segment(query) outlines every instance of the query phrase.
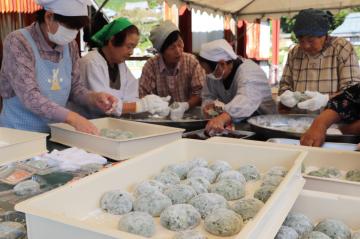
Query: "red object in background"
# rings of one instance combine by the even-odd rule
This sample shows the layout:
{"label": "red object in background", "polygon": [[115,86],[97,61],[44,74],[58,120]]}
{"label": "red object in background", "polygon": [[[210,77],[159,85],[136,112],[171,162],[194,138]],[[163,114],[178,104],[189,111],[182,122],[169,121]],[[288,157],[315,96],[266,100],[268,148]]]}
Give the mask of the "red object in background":
{"label": "red object in background", "polygon": [[243,57],[247,58],[246,49],[246,42],[247,38],[246,34],[247,30],[247,22],[243,20],[238,20],[237,27],[237,54]]}
{"label": "red object in background", "polygon": [[246,41],[246,54],[248,58],[254,59],[258,60],[260,57],[260,51],[259,53],[260,47],[260,20],[255,20],[255,22],[253,23],[248,23],[248,27],[249,26],[246,31],[246,36],[247,34]]}
{"label": "red object in background", "polygon": [[191,53],[192,51],[192,25],[191,23],[192,19],[192,15],[191,10],[189,10],[184,4],[179,10],[179,29],[181,33],[184,43],[184,51],[187,52]]}
{"label": "red object in background", "polygon": [[225,16],[224,21],[224,38],[233,48],[235,51],[235,36],[231,29],[231,17],[227,16]]}
{"label": "red object in background", "polygon": [[277,65],[279,64],[279,48],[280,30],[280,21],[278,18],[277,20],[273,19],[272,22],[272,64]]}
{"label": "red object in background", "polygon": [[41,9],[41,6],[37,5],[34,0],[0,0],[0,13],[33,13],[38,10]]}

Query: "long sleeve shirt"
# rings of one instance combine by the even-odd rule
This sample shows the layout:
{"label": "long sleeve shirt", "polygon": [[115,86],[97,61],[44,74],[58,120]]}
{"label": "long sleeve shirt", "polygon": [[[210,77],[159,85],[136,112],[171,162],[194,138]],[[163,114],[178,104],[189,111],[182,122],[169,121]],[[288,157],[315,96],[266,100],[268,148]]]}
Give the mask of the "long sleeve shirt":
{"label": "long sleeve shirt", "polygon": [[139,94],[141,98],[149,94],[155,94],[164,97],[169,95],[172,97],[172,101],[185,102],[189,100],[192,95],[198,95],[200,96],[205,77],[205,72],[196,58],[192,55],[188,53],[184,53],[173,72],[169,72],[165,64],[161,55],[159,54],[147,61],[143,68],[143,69],[139,84]]}
{"label": "long sleeve shirt", "polygon": [[[14,31],[7,36],[4,42],[4,52],[2,66],[0,73],[0,94],[5,99],[17,96],[28,110],[42,117],[55,122],[64,122],[68,114],[69,110],[57,104],[41,94],[36,77],[35,56],[30,44],[20,31]],[[77,44],[74,40],[69,45],[72,64],[72,79],[70,97],[73,101],[83,105],[88,104],[88,91],[84,82],[80,79],[79,70],[79,54]],[[62,59],[64,47],[58,45],[54,48],[48,45],[45,39],[38,23],[34,23],[26,28],[34,40],[42,59],[48,60],[57,63]]]}
{"label": "long sleeve shirt", "polygon": [[341,91],[352,85],[357,84],[360,80],[360,72],[358,59],[355,51],[350,42],[343,38],[332,37],[328,37],[321,52],[315,56],[308,55],[297,45],[289,52],[287,60],[280,83],[279,94],[280,95],[287,90],[303,92],[307,90],[310,91],[317,91],[321,93],[333,94]]}
{"label": "long sleeve shirt", "polygon": [[272,99],[271,91],[268,79],[263,71],[257,64],[250,60],[242,58],[243,62],[238,68],[229,89],[225,89],[222,80],[214,80],[207,78],[202,93],[202,97],[203,101],[202,106],[205,106],[213,101],[218,100],[225,104],[225,111],[233,118],[242,118],[251,116],[255,111],[259,110],[263,113],[273,113],[274,107],[274,103]]}
{"label": "long sleeve shirt", "polygon": [[107,62],[101,54],[97,50],[93,50],[95,51],[90,52],[84,57],[80,61],[80,70],[82,79],[86,82],[88,89],[97,92],[106,92],[114,96],[119,100],[118,105],[118,111],[122,111],[122,106],[123,102],[134,102],[138,100],[138,81],[133,75],[130,70],[124,62],[118,65],[120,77],[120,89],[115,89],[111,88],[110,83],[110,79]]}

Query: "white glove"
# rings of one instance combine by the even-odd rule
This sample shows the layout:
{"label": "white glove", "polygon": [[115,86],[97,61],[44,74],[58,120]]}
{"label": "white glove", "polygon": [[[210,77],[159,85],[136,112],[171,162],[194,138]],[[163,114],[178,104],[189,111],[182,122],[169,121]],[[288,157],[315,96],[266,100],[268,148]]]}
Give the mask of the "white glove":
{"label": "white glove", "polygon": [[184,115],[185,111],[187,111],[189,108],[189,104],[186,102],[174,102],[170,107],[170,116],[171,120],[175,120],[174,121],[182,119]]}
{"label": "white glove", "polygon": [[113,104],[111,108],[110,110],[109,108],[109,110],[104,113],[108,115],[113,115],[117,117],[120,117],[122,113],[123,103],[119,98],[118,101],[118,102]]}
{"label": "white glove", "polygon": [[280,102],[284,105],[290,108],[294,107],[299,101],[298,92],[293,92],[289,90],[287,90],[282,94],[280,96]]}
{"label": "white glove", "polygon": [[113,115],[117,117],[120,117],[122,113],[123,103],[121,102],[119,102],[116,106],[112,112]]}
{"label": "white glove", "polygon": [[148,95],[136,102],[136,113],[146,112],[146,111],[152,114],[163,112],[167,110],[168,108],[169,103],[167,102],[169,101],[171,97],[166,97],[162,98],[156,95],[155,95],[151,94],[153,95]]}
{"label": "white glove", "polygon": [[214,104],[215,109],[220,109],[218,110],[224,111],[225,109],[225,104],[222,102],[218,100],[216,100],[213,102]]}
{"label": "white glove", "polygon": [[329,99],[329,95],[327,94],[322,94],[318,92],[314,91],[305,91],[305,95],[309,97],[310,99],[307,100],[302,102],[298,103],[298,108],[307,110],[314,111],[318,110],[321,108],[326,106]]}

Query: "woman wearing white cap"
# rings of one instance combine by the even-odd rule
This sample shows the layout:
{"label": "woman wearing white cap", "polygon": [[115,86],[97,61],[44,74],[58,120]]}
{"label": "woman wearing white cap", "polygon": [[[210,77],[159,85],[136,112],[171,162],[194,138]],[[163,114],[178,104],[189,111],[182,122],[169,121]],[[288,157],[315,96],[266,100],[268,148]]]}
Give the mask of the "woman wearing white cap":
{"label": "woman wearing white cap", "polygon": [[221,132],[227,124],[231,123],[235,119],[242,119],[250,116],[257,112],[261,114],[274,112],[275,106],[271,94],[271,90],[266,75],[257,64],[250,60],[241,58],[237,56],[228,42],[222,39],[210,42],[202,45],[199,58],[201,66],[205,69],[207,76],[202,93],[202,105],[205,112],[216,105],[222,109],[222,113],[208,122],[205,130],[210,131]]}
{"label": "woman wearing white cap", "polygon": [[88,0],[37,0],[38,4],[45,8],[37,12],[37,21],[28,27],[11,33],[6,38],[4,44],[4,55],[3,64],[0,74],[0,93],[4,100],[3,107],[0,117],[0,126],[42,132],[49,132],[48,124],[52,122],[64,122],[68,123],[78,130],[94,134],[98,133],[97,128],[89,121],[78,114],[64,108],[69,99],[80,104],[96,107],[103,111],[108,111],[117,102],[116,98],[108,94],[88,91],[80,79],[78,62],[79,56],[78,48],[75,39],[79,30],[89,22],[87,14]]}
{"label": "woman wearing white cap", "polygon": [[177,120],[183,117],[185,111],[193,107],[201,104],[201,91],[205,74],[198,61],[192,54],[184,53],[184,43],[181,37],[179,29],[170,21],[165,21],[153,29],[150,34],[150,39],[154,47],[159,54],[147,61],[143,68],[139,86],[139,93],[140,97],[144,97],[149,94],[154,94],[162,97],[171,96],[173,102],[177,102],[171,110],[170,119]]}

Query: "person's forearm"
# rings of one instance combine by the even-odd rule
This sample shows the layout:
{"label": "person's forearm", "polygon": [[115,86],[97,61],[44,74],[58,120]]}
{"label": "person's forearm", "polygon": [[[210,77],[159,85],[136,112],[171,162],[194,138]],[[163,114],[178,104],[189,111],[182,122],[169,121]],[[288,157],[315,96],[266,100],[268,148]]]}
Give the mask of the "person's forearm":
{"label": "person's forearm", "polygon": [[339,121],[340,119],[340,118],[339,114],[335,111],[330,109],[326,109],[315,119],[312,125],[319,126],[321,126],[327,129],[333,124]]}
{"label": "person's forearm", "polygon": [[192,95],[188,101],[189,107],[189,108],[193,108],[193,107],[201,105],[201,97],[198,95]]}
{"label": "person's forearm", "polygon": [[220,118],[223,123],[224,121],[224,125],[226,125],[230,123],[231,123],[232,119],[232,118],[229,113],[225,112],[222,113],[218,116],[216,116]]}
{"label": "person's forearm", "polygon": [[73,125],[76,123],[76,119],[78,118],[79,114],[75,112],[71,111],[70,110],[67,114],[64,122],[68,124]]}
{"label": "person's forearm", "polygon": [[339,129],[341,130],[343,134],[360,135],[360,120],[358,120],[350,124],[344,125]]}
{"label": "person's forearm", "polygon": [[122,113],[136,113],[136,102],[132,102],[130,103],[123,103]]}

